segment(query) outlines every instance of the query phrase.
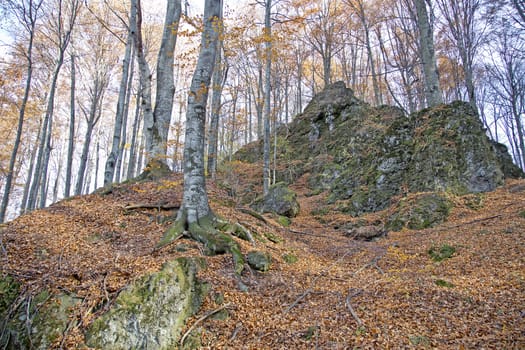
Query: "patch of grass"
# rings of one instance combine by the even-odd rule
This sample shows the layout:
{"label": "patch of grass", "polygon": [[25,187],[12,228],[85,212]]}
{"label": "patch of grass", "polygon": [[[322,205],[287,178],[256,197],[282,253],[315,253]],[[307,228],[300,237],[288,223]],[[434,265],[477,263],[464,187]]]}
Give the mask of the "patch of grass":
{"label": "patch of grass", "polygon": [[456,248],[452,246],[447,244],[443,244],[440,248],[432,246],[428,251],[428,253],[435,262],[439,262],[452,257],[456,250]]}
{"label": "patch of grass", "polygon": [[430,344],[430,340],[428,337],[419,335],[415,335],[417,336],[411,336],[410,335],[409,340],[412,345],[418,345],[429,346]]}
{"label": "patch of grass", "polygon": [[327,207],[319,207],[321,208],[316,208],[312,210],[311,210],[310,214],[313,216],[324,216],[328,214],[329,212],[329,208]]}
{"label": "patch of grass", "polygon": [[283,227],[287,227],[290,226],[291,222],[291,219],[285,216],[279,216],[277,220]]}
{"label": "patch of grass", "polygon": [[441,287],[451,288],[455,287],[453,286],[455,285],[447,281],[441,279],[437,279],[435,282],[435,284]]}
{"label": "patch of grass", "polygon": [[271,232],[266,232],[263,234],[265,238],[266,238],[270,241],[274,243],[280,243],[284,241],[283,238]]}
{"label": "patch of grass", "polygon": [[357,336],[360,336],[366,334],[367,332],[367,330],[365,326],[361,325],[362,326],[358,326],[355,332],[356,337]]}
{"label": "patch of grass", "polygon": [[525,210],[521,211],[518,215],[522,218],[525,218]]}
{"label": "patch of grass", "polygon": [[288,254],[284,254],[282,257],[285,262],[289,264],[293,264],[297,262],[298,261],[298,257],[292,253],[286,253]]}

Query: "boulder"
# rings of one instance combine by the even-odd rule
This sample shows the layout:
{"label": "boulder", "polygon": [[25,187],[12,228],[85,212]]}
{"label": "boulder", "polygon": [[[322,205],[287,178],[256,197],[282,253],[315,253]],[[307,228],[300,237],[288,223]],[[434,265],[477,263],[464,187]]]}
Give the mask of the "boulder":
{"label": "boulder", "polygon": [[186,319],[198,309],[209,286],[198,281],[196,275],[200,262],[187,258],[180,258],[165,264],[160,272],[147,275],[127,287],[120,293],[111,309],[93,322],[86,335],[86,344],[91,347],[105,349],[170,349],[177,348],[180,335]]}
{"label": "boulder", "polygon": [[269,187],[269,191],[266,196],[257,198],[251,205],[252,209],[264,213],[269,212],[288,217],[296,217],[300,209],[296,193],[287,187],[285,183],[280,182]]}
{"label": "boulder", "polygon": [[252,251],[247,254],[247,261],[249,265],[249,266],[258,271],[262,271],[263,272],[268,271],[270,267],[271,261],[270,255],[268,253],[259,251]]}

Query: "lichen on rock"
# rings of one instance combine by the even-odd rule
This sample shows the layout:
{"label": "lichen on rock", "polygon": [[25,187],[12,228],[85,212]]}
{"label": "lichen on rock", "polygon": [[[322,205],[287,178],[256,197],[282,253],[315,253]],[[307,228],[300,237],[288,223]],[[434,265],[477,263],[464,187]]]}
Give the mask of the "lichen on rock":
{"label": "lichen on rock", "polygon": [[296,193],[289,189],[285,183],[280,182],[269,187],[268,193],[266,196],[257,198],[251,205],[252,209],[264,213],[269,212],[288,217],[290,218],[295,217],[299,213],[300,207],[298,202]]}
{"label": "lichen on rock", "polygon": [[109,349],[172,349],[176,347],[185,320],[198,309],[208,289],[208,285],[197,280],[196,275],[200,263],[194,259],[186,258],[180,258],[173,261],[165,263],[161,271],[143,277],[123,290],[117,298],[113,307],[105,314],[93,322],[86,335],[86,344],[96,348]]}

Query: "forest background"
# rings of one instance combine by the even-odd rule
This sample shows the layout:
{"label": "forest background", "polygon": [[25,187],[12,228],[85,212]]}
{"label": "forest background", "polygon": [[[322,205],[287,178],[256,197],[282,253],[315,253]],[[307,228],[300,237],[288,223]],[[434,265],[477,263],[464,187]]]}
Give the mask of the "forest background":
{"label": "forest background", "polygon": [[[148,112],[156,105],[159,53],[165,28],[177,37],[173,58],[173,108],[168,124],[163,161],[175,171],[181,171],[188,92],[196,62],[202,28],[202,4],[197,1],[182,1],[180,20],[165,24],[166,8],[178,1],[138,1],[138,16],[127,1],[17,0],[1,4],[0,95],[0,185],[3,194],[1,222],[71,195],[88,193],[108,182],[118,182],[137,176],[148,162]],[[361,99],[373,105],[393,104],[409,113],[428,107],[416,5],[422,0],[274,0],[271,7],[271,33],[265,25],[265,9],[270,1],[225,1],[218,56],[210,101],[216,96],[215,107],[208,108],[209,122],[207,144],[212,144],[213,130],[217,131],[217,149],[209,159],[227,159],[241,146],[263,137],[265,121],[272,132],[301,112],[312,96],[329,83],[341,80]],[[523,132],[523,116],[525,112],[525,3],[521,0],[425,0],[432,35],[443,103],[458,100],[469,101],[477,110],[490,138],[507,145],[515,163],[525,169],[525,146]],[[264,74],[269,50],[272,64],[268,81]],[[114,159],[114,173],[107,175],[108,159]],[[144,97],[145,86],[151,87],[149,107]],[[270,152],[280,146],[274,143]]]}

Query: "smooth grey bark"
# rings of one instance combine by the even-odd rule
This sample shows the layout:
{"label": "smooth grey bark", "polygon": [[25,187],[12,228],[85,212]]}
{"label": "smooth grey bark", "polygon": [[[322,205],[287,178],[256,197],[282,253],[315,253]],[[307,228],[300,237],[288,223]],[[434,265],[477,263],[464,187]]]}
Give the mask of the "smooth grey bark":
{"label": "smooth grey bark", "polygon": [[88,159],[90,145],[94,127],[100,119],[101,115],[101,106],[103,98],[103,94],[108,82],[103,78],[97,76],[93,81],[93,86],[91,89],[91,98],[89,112],[81,107],[85,117],[87,125],[84,140],[83,148],[81,156],[76,185],[75,190],[75,195],[82,194],[82,190],[84,185],[84,180]]}
{"label": "smooth grey bark", "polygon": [[423,67],[425,86],[425,98],[429,107],[443,103],[439,81],[439,76],[437,67],[434,47],[433,32],[430,22],[426,6],[425,0],[414,0],[414,4],[416,9],[420,44],[419,45],[420,55]]}
{"label": "smooth grey bark", "polygon": [[270,159],[270,128],[271,108],[270,104],[271,100],[271,69],[272,59],[271,55],[272,45],[271,40],[272,36],[271,29],[271,0],[266,0],[265,3],[265,50],[265,78],[264,101],[264,125],[263,148],[263,195],[268,195],[271,178]]}
{"label": "smooth grey bark", "polygon": [[21,214],[25,213],[28,203],[28,198],[31,185],[31,181],[33,177],[33,171],[35,163],[35,160],[37,152],[37,146],[39,142],[41,129],[39,128],[35,144],[31,152],[31,157],[27,174],[27,179],[24,187],[22,199],[20,209]]}
{"label": "smooth grey bark", "polygon": [[168,0],[162,39],[157,62],[157,84],[155,106],[153,115],[152,136],[152,141],[150,153],[152,158],[159,160],[166,163],[167,157],[167,149],[168,133],[170,125],[173,106],[173,98],[175,90],[174,81],[174,71],[173,67],[174,59],[174,55],[181,13],[181,0]]}
{"label": "smooth grey bark", "polygon": [[[119,149],[121,145],[122,125],[123,116],[125,107],[126,97],[129,92],[127,89],[128,80],[130,65],[130,61],[132,50],[132,44],[134,40],[137,41],[136,37],[140,34],[137,33],[137,5],[136,0],[131,2],[128,37],[126,42],[125,53],[122,68],[122,74],[120,82],[119,91],[113,136],[111,150],[105,163],[104,182],[104,187],[112,183],[115,177],[115,173],[116,165],[119,154]],[[139,54],[137,51],[137,57]]]}
{"label": "smooth grey bark", "polygon": [[214,215],[209,206],[206,188],[204,168],[205,135],[207,98],[213,72],[219,31],[221,19],[222,0],[206,0],[203,19],[204,29],[201,40],[200,50],[188,97],[186,117],[186,133],[184,149],[184,186],[182,203],[174,223],[157,245],[159,248],[168,244],[185,232],[188,232],[193,239],[204,244],[204,248],[208,254],[216,254],[228,252],[232,254],[236,276],[240,276],[244,268],[244,258],[237,243],[228,235],[218,231],[225,226],[235,226],[234,230],[238,230],[239,226],[224,224]]}
{"label": "smooth grey bark", "polygon": [[127,176],[128,179],[134,178],[136,173],[135,171],[137,162],[137,148],[138,150],[137,140],[138,132],[140,124],[140,92],[137,92],[136,96],[135,111],[135,115],[134,119],[130,151],[129,159],[128,163]]}
{"label": "smooth grey bark", "polygon": [[208,154],[207,171],[211,178],[215,179],[216,175],[218,155],[218,143],[219,121],[221,110],[221,96],[228,72],[228,68],[223,68],[222,53],[222,39],[220,39],[221,35],[219,35],[218,51],[216,55],[215,69],[213,76],[212,94],[210,127],[208,141]]}
{"label": "smooth grey bark", "polygon": [[72,169],[74,148],[75,126],[76,113],[75,106],[76,73],[75,60],[75,55],[71,53],[70,57],[71,61],[71,69],[70,104],[70,116],[69,127],[68,150],[67,155],[65,180],[64,197],[69,197],[70,195],[72,175]]}
{"label": "smooth grey bark", "polygon": [[25,115],[25,111],[31,87],[33,68],[33,63],[32,54],[36,23],[38,16],[38,12],[43,0],[35,1],[30,0],[27,2],[22,2],[17,6],[14,7],[17,16],[29,34],[29,38],[26,53],[27,64],[25,88],[24,89],[24,95],[19,110],[17,129],[12,152],[10,158],[2,200],[0,207],[0,223],[4,223],[7,209],[9,204],[9,200],[14,174],[16,159],[21,140]]}
{"label": "smooth grey bark", "polygon": [[151,81],[152,77],[149,65],[146,59],[142,36],[142,12],[140,2],[140,0],[132,0],[131,3],[136,9],[136,31],[132,31],[136,52],[139,70],[139,74],[141,98],[141,108],[143,115],[143,125],[144,147],[145,154],[141,156],[146,158],[146,163],[148,163],[152,156],[153,132],[154,117],[153,113],[151,97]]}
{"label": "smooth grey bark", "polygon": [[208,93],[213,71],[217,49],[219,31],[217,27],[221,14],[222,0],[206,0],[204,15],[204,30],[202,34],[200,50],[197,63],[190,87],[186,113],[186,126],[184,152],[184,185],[183,200],[178,215],[179,220],[185,214],[188,224],[198,223],[199,219],[211,215],[206,188],[204,167],[205,124]]}
{"label": "smooth grey bark", "polygon": [[134,56],[132,53],[131,58],[130,66],[127,68],[130,70],[129,75],[128,82],[126,90],[126,99],[123,112],[120,144],[118,152],[117,163],[115,173],[115,182],[120,182],[124,175],[121,171],[125,156],[124,152],[126,148],[127,134],[127,128],[129,112],[129,107],[131,99],[131,95],[133,83],[134,75]]}

